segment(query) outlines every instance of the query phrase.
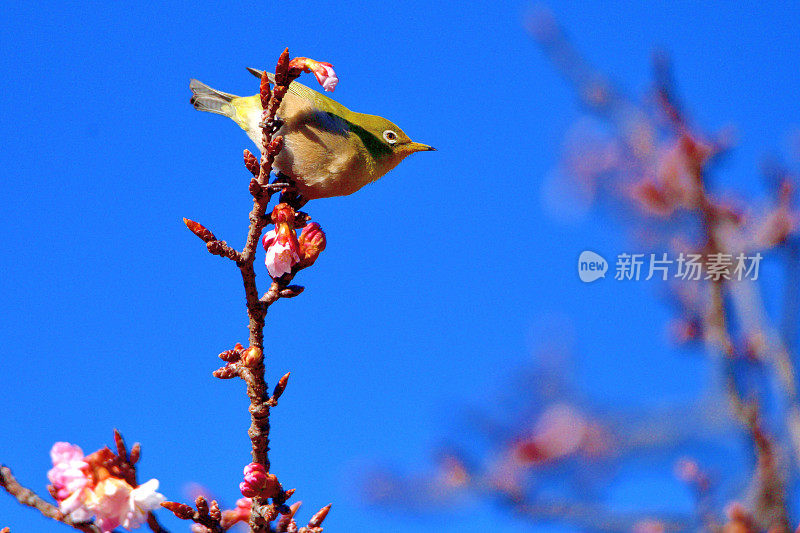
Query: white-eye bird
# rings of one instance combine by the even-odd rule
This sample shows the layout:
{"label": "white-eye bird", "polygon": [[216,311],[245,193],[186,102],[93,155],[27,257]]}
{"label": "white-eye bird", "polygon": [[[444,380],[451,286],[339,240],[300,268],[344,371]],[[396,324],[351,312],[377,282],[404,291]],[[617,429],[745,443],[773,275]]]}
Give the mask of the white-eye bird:
{"label": "white-eye bird", "polygon": [[[349,195],[381,177],[414,152],[436,150],[430,146],[412,141],[398,126],[383,117],[354,112],[328,97],[293,80],[276,114],[282,124],[277,134],[284,136],[284,147],[275,159],[274,169],[292,180],[303,203],[313,199]],[[259,94],[243,97],[217,91],[192,78],[190,85],[193,95],[190,102],[196,109],[226,116],[234,120],[260,149],[262,130],[259,126],[262,116],[262,108]],[[247,69],[260,78],[263,72],[253,69]]]}

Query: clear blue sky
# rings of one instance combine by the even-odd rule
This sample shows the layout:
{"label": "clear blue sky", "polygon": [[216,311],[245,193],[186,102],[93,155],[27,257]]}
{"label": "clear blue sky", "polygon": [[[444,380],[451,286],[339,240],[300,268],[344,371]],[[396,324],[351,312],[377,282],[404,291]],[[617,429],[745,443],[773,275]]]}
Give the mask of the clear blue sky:
{"label": "clear blue sky", "polygon": [[[192,110],[187,83],[192,76],[226,92],[253,94],[258,84],[244,67],[271,67],[281,50],[333,63],[341,80],[334,96],[350,108],[391,118],[416,140],[436,146],[440,151],[415,155],[377,183],[350,197],[312,202],[308,210],[328,233],[328,247],[315,267],[297,276],[306,293],[271,308],[266,338],[270,381],[292,370],[290,385],[273,415],[273,470],[305,503],[303,517],[331,501],[330,531],[478,532],[499,523],[514,531],[526,528],[519,520],[499,518],[491,505],[471,507],[452,515],[410,518],[364,508],[353,491],[353,474],[376,458],[410,469],[423,468],[441,437],[453,430],[452,416],[486,386],[499,385],[531,356],[549,316],[567,316],[575,328],[580,382],[607,404],[647,404],[657,397],[690,399],[708,374],[701,357],[673,350],[662,328],[671,314],[650,283],[582,285],[575,275],[575,258],[586,247],[615,253],[628,246],[620,229],[599,216],[565,227],[544,216],[541,197],[542,179],[556,165],[564,133],[581,113],[572,94],[522,27],[528,3],[412,2],[399,3],[297,2],[182,2],[134,3],[16,2],[5,5],[0,30],[0,122],[4,248],[0,332],[0,462],[11,465],[21,482],[44,493],[51,443],[67,439],[90,452],[109,442],[113,426],[144,445],[140,476],[160,478],[164,495],[180,501],[185,482],[203,483],[228,502],[235,501],[248,452],[246,399],[241,382],[212,379],[217,354],[247,336],[240,276],[231,265],[209,255],[180,222],[183,216],[198,220],[238,247],[243,242],[250,202],[241,151],[254,146],[231,121]],[[657,4],[636,2],[559,2],[554,12],[588,57],[636,95],[650,84],[650,53],[657,44],[672,52],[679,88],[700,124],[711,129],[735,123],[743,143],[725,167],[726,183],[746,193],[759,193],[758,164],[765,151],[786,148],[786,135],[800,121],[799,12],[778,1],[755,7],[682,1]],[[0,524],[17,533],[65,531],[0,493]],[[688,495],[655,484],[636,491],[643,502],[673,499],[687,510]],[[165,518],[173,532],[189,529]]]}

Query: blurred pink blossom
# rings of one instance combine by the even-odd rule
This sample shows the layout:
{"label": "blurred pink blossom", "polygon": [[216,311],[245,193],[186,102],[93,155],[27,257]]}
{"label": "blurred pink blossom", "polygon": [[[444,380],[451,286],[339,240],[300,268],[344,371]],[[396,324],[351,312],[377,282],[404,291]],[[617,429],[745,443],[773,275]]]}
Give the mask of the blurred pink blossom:
{"label": "blurred pink blossom", "polygon": [[87,509],[96,516],[95,524],[105,533],[110,531],[119,526],[129,530],[137,528],[144,523],[149,512],[159,507],[160,503],[166,500],[164,496],[156,491],[159,484],[158,480],[152,479],[145,483],[134,488],[121,479],[110,477],[98,483],[86,502]]}
{"label": "blurred pink blossom", "polygon": [[90,486],[92,481],[90,466],[84,459],[84,455],[82,449],[76,445],[64,442],[58,442],[53,445],[50,454],[54,465],[47,475],[55,492],[55,497],[59,503],[59,508],[63,513],[70,514],[72,518],[79,521],[86,520],[91,516],[83,506],[90,492]]}
{"label": "blurred pink blossom", "polygon": [[80,447],[64,442],[56,442],[50,452],[54,467],[46,474],[56,491],[56,498],[60,501],[64,500],[72,493],[84,487],[91,481],[89,464],[84,461],[84,455]]}

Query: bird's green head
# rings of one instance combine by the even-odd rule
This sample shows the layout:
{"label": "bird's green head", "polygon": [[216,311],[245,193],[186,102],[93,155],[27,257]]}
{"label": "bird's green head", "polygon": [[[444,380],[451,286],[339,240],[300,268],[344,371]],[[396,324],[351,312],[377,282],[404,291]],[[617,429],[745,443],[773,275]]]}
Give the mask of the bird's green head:
{"label": "bird's green head", "polygon": [[350,125],[350,132],[358,136],[371,156],[383,166],[389,165],[385,172],[392,168],[409,155],[415,152],[436,150],[428,145],[412,141],[396,124],[380,116],[351,112],[348,121]]}

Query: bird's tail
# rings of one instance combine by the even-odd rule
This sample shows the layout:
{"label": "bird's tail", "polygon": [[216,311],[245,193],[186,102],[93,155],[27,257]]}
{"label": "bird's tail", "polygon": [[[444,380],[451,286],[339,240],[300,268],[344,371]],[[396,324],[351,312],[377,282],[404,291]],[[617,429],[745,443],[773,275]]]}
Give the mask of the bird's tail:
{"label": "bird's tail", "polygon": [[238,96],[218,91],[210,87],[195,79],[191,79],[190,84],[190,88],[193,94],[191,98],[190,103],[198,110],[219,114],[230,118],[234,118],[236,114],[236,110],[230,102]]}

